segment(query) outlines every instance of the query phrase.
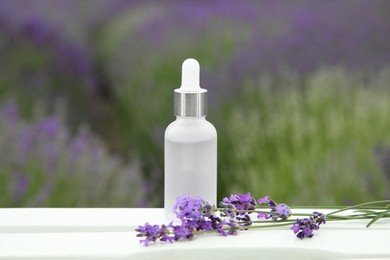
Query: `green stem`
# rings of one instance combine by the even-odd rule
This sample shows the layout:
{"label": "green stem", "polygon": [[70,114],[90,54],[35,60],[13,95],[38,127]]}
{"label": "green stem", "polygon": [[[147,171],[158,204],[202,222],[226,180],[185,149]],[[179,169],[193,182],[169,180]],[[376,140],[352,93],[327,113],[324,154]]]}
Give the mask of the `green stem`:
{"label": "green stem", "polygon": [[[263,224],[278,223],[286,223],[291,224],[296,222],[296,220],[281,220],[277,221],[252,221],[252,223],[257,224]],[[243,221],[242,223],[244,223]]]}
{"label": "green stem", "polygon": [[[253,224],[269,224],[271,225],[263,225],[260,227],[266,227],[281,226],[290,225],[296,222],[295,220],[281,220],[277,221],[252,221]],[[372,216],[359,216],[355,217],[345,216],[330,216],[330,218],[325,219],[328,221],[332,221],[351,220],[371,219],[372,219]],[[254,225],[252,226],[248,226],[251,227],[259,227],[259,225]],[[386,216],[382,217],[384,218],[390,218],[390,215]],[[277,224],[270,224],[271,223],[279,223]]]}
{"label": "green stem", "polygon": [[296,222],[294,221],[290,222],[285,222],[277,224],[261,225],[254,225],[246,227],[245,228],[245,229],[262,228],[269,228],[274,227],[285,226],[290,225]]}
{"label": "green stem", "polygon": [[[235,212],[240,213],[255,213],[272,214],[276,212],[274,212],[258,210],[235,210]],[[313,214],[311,213],[292,213],[292,216],[310,216]],[[215,208],[213,212],[222,211],[225,209],[221,208]]]}
{"label": "green stem", "polygon": [[[327,214],[325,215],[328,216],[348,210],[353,209],[369,209],[376,210],[385,209],[388,207],[366,207],[364,206],[371,205],[372,205],[384,203],[390,203],[390,200],[382,200],[380,201],[368,202],[351,206],[348,207],[342,206],[295,206],[291,208],[296,209],[333,209],[335,208],[339,210],[337,210]],[[255,213],[272,214],[272,212],[268,211],[260,210],[256,209],[254,210],[235,210],[235,212],[240,213]],[[313,214],[311,213],[292,213],[292,216],[310,216]],[[223,208],[214,208],[214,212],[226,210]]]}
{"label": "green stem", "polygon": [[353,209],[358,209],[362,207],[363,206],[379,204],[390,203],[390,200],[379,200],[381,201],[368,202],[351,206],[340,209],[327,214],[326,215],[327,217],[335,214],[338,213],[348,210]]}
{"label": "green stem", "polygon": [[[328,219],[325,220],[328,221],[332,221],[349,220],[358,220],[367,219],[371,219],[374,217],[367,217],[369,216],[363,217],[357,217],[351,218],[340,216],[332,216],[332,218]],[[381,217],[382,218],[390,218],[390,215],[385,216]]]}
{"label": "green stem", "polygon": [[[293,206],[290,208],[297,209],[343,209],[346,207],[344,206]],[[372,206],[374,207],[359,207],[359,209],[374,209],[372,210],[379,209],[384,209],[384,207],[376,206],[378,207]]]}

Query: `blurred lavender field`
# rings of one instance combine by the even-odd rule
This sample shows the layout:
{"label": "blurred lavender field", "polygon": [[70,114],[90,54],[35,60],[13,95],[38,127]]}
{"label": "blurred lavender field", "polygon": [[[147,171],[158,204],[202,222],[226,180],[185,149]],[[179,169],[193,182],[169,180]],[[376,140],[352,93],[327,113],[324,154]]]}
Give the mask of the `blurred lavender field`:
{"label": "blurred lavender field", "polygon": [[246,1],[220,0],[216,1],[58,0],[0,1],[0,201],[0,207],[35,206],[54,206],[149,207],[162,205],[163,183],[163,137],[165,128],[173,119],[173,90],[179,86],[181,62],[189,56],[198,59],[201,65],[201,86],[210,90],[210,119],[219,132],[218,177],[219,199],[229,194],[251,191],[254,196],[272,195],[276,200],[297,204],[346,204],[390,197],[390,2],[386,0],[280,0]]}

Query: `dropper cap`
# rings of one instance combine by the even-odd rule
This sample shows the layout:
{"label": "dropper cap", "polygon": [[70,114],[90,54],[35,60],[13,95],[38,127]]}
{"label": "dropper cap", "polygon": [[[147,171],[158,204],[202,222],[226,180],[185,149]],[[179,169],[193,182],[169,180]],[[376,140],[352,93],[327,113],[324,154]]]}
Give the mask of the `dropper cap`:
{"label": "dropper cap", "polygon": [[201,88],[199,84],[200,72],[200,67],[198,62],[194,59],[190,58],[185,60],[182,65],[182,75],[181,86],[179,89],[175,89],[174,94],[174,112],[176,116],[187,117],[199,117],[207,115],[207,90]]}

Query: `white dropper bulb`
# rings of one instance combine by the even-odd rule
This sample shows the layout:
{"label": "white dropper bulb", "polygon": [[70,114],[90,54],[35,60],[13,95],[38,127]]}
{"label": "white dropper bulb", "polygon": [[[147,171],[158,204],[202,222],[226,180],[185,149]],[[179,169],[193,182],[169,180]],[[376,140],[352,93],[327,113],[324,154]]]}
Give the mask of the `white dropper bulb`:
{"label": "white dropper bulb", "polygon": [[200,74],[200,67],[199,63],[195,59],[189,58],[184,61],[182,65],[182,77],[181,84],[180,88],[174,90],[174,112],[176,116],[185,117],[201,117],[207,115],[207,90],[201,88],[199,84]]}
{"label": "white dropper bulb", "polygon": [[189,58],[184,61],[182,65],[182,80],[180,90],[188,92],[196,92],[201,90],[199,83],[200,73],[200,66],[197,60],[193,59],[194,58]]}

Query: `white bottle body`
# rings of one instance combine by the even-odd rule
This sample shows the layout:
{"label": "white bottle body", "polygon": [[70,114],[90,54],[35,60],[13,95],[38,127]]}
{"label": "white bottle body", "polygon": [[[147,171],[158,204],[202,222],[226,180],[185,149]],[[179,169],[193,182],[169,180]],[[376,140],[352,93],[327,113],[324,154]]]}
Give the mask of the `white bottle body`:
{"label": "white bottle body", "polygon": [[166,215],[171,219],[174,217],[173,208],[178,197],[184,194],[188,194],[191,196],[198,196],[212,204],[216,205],[217,191],[217,133],[215,127],[209,122],[204,117],[179,117],[166,128],[165,135],[164,155],[165,179],[164,204]]}

